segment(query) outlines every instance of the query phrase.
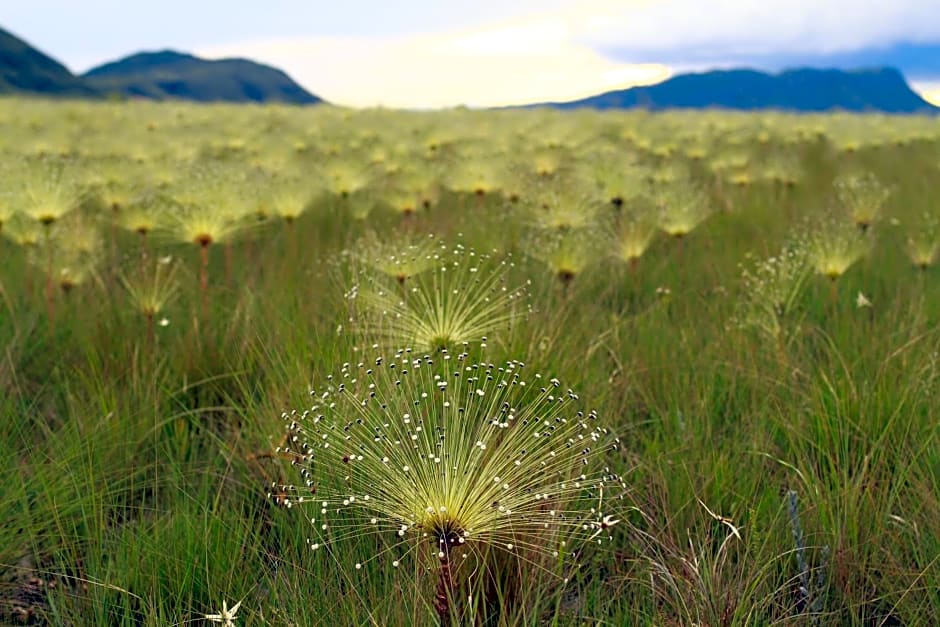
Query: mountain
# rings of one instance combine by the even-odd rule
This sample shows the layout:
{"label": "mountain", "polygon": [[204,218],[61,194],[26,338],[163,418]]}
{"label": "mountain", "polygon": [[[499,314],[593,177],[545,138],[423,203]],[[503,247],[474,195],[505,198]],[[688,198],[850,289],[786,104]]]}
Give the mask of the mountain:
{"label": "mountain", "polygon": [[72,74],[66,67],[31,46],[23,40],[0,28],[0,94],[20,92],[37,92],[54,95],[67,96],[90,96],[94,94],[94,90]]}
{"label": "mountain", "polygon": [[851,71],[815,69],[795,69],[772,74],[747,69],[714,71],[678,75],[658,84],[609,92],[575,101],[534,105],[566,109],[588,107],[600,109],[639,108],[654,110],[681,108],[719,108],[737,110],[773,109],[789,111],[816,112],[835,110],[859,112],[912,113],[935,113],[940,111],[912,91],[899,71],[891,67]]}
{"label": "mountain", "polygon": [[63,97],[102,98],[116,95],[160,100],[173,99],[206,102],[277,102],[295,104],[314,104],[323,101],[302,88],[283,72],[275,68],[243,59],[206,60],[187,54],[171,51],[149,52],[137,54],[95,68],[81,76],[75,76],[63,65],[7,31],[0,29],[0,94],[22,94]]}
{"label": "mountain", "polygon": [[940,44],[902,42],[890,46],[865,48],[851,51],[796,55],[789,55],[776,59],[764,57],[767,62],[784,60],[785,66],[763,64],[756,66],[770,69],[786,67],[821,67],[843,69],[866,67],[892,67],[898,69],[909,80],[940,80]]}
{"label": "mountain", "polygon": [[863,47],[851,50],[822,52],[800,51],[749,53],[723,50],[719,53],[705,49],[667,51],[639,49],[626,46],[605,47],[600,51],[604,56],[617,61],[632,63],[659,63],[691,70],[695,68],[725,69],[739,67],[753,68],[769,72],[777,72],[790,68],[802,67],[850,70],[860,68],[892,67],[897,69],[910,81],[940,81],[940,43],[901,41],[896,43]]}
{"label": "mountain", "polygon": [[144,52],[93,68],[81,77],[99,92],[160,100],[179,99],[204,102],[215,101],[238,102],[277,102],[297,104],[315,104],[322,100],[303,89],[286,74],[275,68],[244,59],[205,60],[191,55],[169,50],[155,52]]}

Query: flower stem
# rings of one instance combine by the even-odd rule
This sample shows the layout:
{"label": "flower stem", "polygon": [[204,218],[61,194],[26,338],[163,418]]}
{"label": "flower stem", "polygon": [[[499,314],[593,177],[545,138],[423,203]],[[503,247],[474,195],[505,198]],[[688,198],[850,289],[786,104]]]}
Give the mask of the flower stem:
{"label": "flower stem", "polygon": [[46,266],[46,276],[45,293],[49,330],[53,331],[55,324],[54,282],[52,274],[53,270],[53,252],[51,242],[51,235],[49,223],[44,225],[45,243],[47,251]]}
{"label": "flower stem", "polygon": [[201,261],[200,276],[201,317],[204,323],[207,318],[208,312],[208,298],[209,276],[209,242],[200,244],[200,257]]}
{"label": "flower stem", "polygon": [[152,354],[155,340],[154,333],[154,314],[150,312],[145,313],[146,325],[146,347],[145,349],[148,354]]}
{"label": "flower stem", "polygon": [[454,589],[454,582],[451,567],[448,547],[444,546],[442,556],[440,559],[439,577],[434,602],[434,608],[440,620],[440,625],[443,627],[451,624],[450,600]]}

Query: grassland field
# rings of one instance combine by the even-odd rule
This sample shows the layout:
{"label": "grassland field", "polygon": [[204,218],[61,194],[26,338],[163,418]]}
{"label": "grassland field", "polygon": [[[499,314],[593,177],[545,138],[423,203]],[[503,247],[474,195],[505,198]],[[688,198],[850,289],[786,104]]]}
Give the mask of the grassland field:
{"label": "grassland field", "polygon": [[[0,100],[0,625],[149,625],[230,624],[241,625],[940,625],[940,123],[937,118],[708,112],[397,111],[130,103],[93,103]],[[488,440],[491,458],[469,455],[480,440],[457,431],[492,419],[496,406],[469,403],[459,420],[440,407],[415,412],[441,433],[439,449],[465,460],[472,470],[401,480],[378,465],[373,439],[340,451],[291,448],[290,417],[336,374],[404,348],[441,363],[524,364],[523,372],[558,379],[572,407],[591,412],[617,444],[574,458],[560,446],[522,458],[514,512],[477,484],[490,480],[472,461],[516,455],[518,424]],[[354,483],[377,503],[335,508],[337,527],[310,524],[322,498],[349,501]],[[358,411],[339,404],[329,428],[309,422],[306,433],[341,445]],[[424,514],[413,491],[428,485],[455,504],[448,515]],[[463,566],[433,543],[465,535],[471,556]],[[375,381],[391,405],[411,400],[382,378]],[[560,506],[573,513],[564,523],[539,525]]]}

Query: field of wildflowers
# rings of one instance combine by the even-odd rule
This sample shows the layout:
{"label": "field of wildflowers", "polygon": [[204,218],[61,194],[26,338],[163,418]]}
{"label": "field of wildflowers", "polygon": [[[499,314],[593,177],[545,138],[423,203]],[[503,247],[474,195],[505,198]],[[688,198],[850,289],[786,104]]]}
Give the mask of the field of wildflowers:
{"label": "field of wildflowers", "polygon": [[0,100],[0,623],[68,625],[937,625],[940,617],[940,124],[932,118],[831,115],[450,110],[434,112],[130,103],[53,102]]}

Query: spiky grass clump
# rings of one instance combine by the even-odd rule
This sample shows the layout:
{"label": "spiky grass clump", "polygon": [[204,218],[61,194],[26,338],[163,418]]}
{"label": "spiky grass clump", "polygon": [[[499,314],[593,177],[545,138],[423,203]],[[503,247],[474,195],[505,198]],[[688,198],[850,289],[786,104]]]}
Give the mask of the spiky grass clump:
{"label": "spiky grass clump", "polygon": [[[467,342],[476,342],[508,330],[515,321],[529,311],[522,301],[526,293],[526,285],[514,286],[509,284],[509,272],[513,266],[512,258],[477,252],[460,244],[449,247],[442,244],[433,254],[415,251],[418,274],[401,275],[402,267],[380,268],[366,268],[358,274],[357,282],[347,294],[355,312],[353,319],[365,339],[389,347],[406,345],[422,350],[435,350],[460,346]],[[424,266],[423,260],[434,261],[433,267]],[[412,257],[405,251],[404,262]]]}
{"label": "spiky grass clump", "polygon": [[314,551],[357,539],[368,541],[366,558],[348,565],[350,571],[362,569],[366,563],[384,560],[394,569],[409,561],[440,560],[441,579],[434,605],[444,620],[457,585],[479,575],[468,568],[465,576],[460,575],[461,563],[477,564],[492,551],[505,552],[532,566],[553,572],[585,542],[607,540],[617,519],[602,510],[605,488],[608,500],[624,486],[621,479],[604,467],[600,458],[618,442],[599,422],[596,412],[580,410],[578,395],[555,379],[526,374],[523,362],[472,363],[464,353],[452,357],[446,351],[433,357],[400,350],[387,359],[380,357],[365,363],[347,364],[310,393],[315,402],[308,410],[285,414],[291,436],[287,451],[300,471],[301,486],[276,486],[274,491],[287,506],[304,505],[315,533],[308,541]]}

